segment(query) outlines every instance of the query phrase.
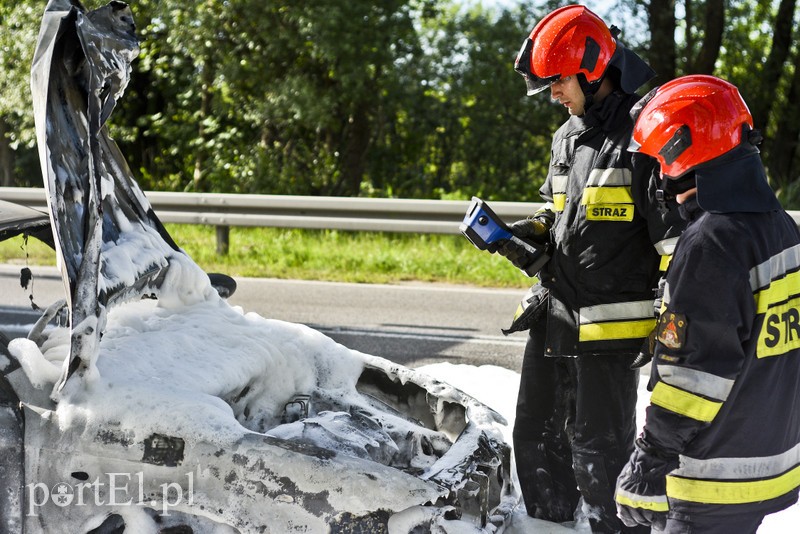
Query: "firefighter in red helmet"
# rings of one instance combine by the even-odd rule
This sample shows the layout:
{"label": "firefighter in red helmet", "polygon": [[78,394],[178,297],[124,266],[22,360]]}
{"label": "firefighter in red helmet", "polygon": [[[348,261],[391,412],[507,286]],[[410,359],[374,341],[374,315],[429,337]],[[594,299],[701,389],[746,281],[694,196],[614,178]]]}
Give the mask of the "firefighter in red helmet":
{"label": "firefighter in red helmet", "polygon": [[631,150],[653,156],[659,163],[662,176],[660,194],[662,202],[675,206],[687,223],[668,269],[662,314],[658,325],[650,386],[652,392],[644,427],[631,458],[618,479],[615,497],[619,516],[626,525],[644,524],[670,533],[699,532],[706,534],[754,534],[765,515],[788,507],[797,501],[800,484],[800,233],[794,220],[783,210],[768,183],[756,144],[760,141],[745,103],[734,85],[713,76],[693,75],[677,78],[652,91],[637,107]]}
{"label": "firefighter in red helmet", "polygon": [[[593,532],[643,532],[647,529],[624,526],[616,516],[613,484],[633,449],[639,370],[631,367],[655,325],[654,292],[658,285],[662,256],[668,256],[679,232],[655,209],[656,164],[651,158],[627,151],[633,124],[628,111],[640,98],[634,92],[655,75],[651,68],[618,40],[615,32],[585,6],[573,5],[555,10],[540,21],[524,41],[513,68],[524,77],[529,96],[549,89],[551,98],[568,109],[569,118],[554,134],[548,175],[540,191],[545,206],[530,217],[510,225],[515,236],[548,242],[552,259],[538,272],[538,281],[524,297],[511,327],[504,332],[530,330],[523,361],[513,437],[515,460],[527,513],[534,517],[557,522],[573,521],[580,510],[587,516]],[[523,270],[525,258],[510,241],[497,251]]]}

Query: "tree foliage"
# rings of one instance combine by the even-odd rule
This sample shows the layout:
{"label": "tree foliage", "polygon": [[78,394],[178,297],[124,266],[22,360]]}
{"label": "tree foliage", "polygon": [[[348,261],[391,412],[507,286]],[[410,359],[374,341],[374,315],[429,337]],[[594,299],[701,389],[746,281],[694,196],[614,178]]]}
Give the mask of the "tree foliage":
{"label": "tree foliage", "polygon": [[[462,198],[477,195],[492,199],[535,201],[548,164],[551,134],[566,114],[545,97],[524,97],[524,83],[511,67],[521,41],[547,11],[563,3],[551,1],[521,1],[511,9],[484,8],[475,0],[385,0],[381,2],[343,2],[339,0],[197,0],[137,0],[131,3],[142,44],[130,84],[111,121],[112,131],[145,189],[283,194]],[[622,28],[624,40],[642,53],[659,73],[658,84],[683,73],[710,73],[729,79],[740,88],[766,138],[763,148],[771,179],[791,207],[800,161],[797,145],[800,134],[800,55],[796,0],[617,0],[608,12],[597,12]],[[7,185],[40,185],[28,84],[30,61],[45,0],[0,0],[0,62],[0,176]],[[85,1],[90,10],[103,4]]]}
{"label": "tree foliage", "polygon": [[33,125],[32,103],[29,86],[31,63],[41,14],[33,2],[17,2],[5,0],[0,3],[0,86],[0,185],[7,186],[18,183],[39,185],[41,173],[36,172],[32,181],[27,175],[20,176],[17,170],[24,168],[35,168],[38,163],[34,151],[35,135]]}
{"label": "tree foliage", "polygon": [[[675,0],[635,0],[647,7],[651,22],[651,55],[668,55],[674,53],[679,58],[674,75],[702,73],[716,75],[735,83],[751,110],[755,127],[761,131],[765,138],[761,148],[771,182],[786,206],[800,209],[800,189],[796,184],[800,175],[800,99],[800,32],[798,24],[797,0],[684,0],[676,5]],[[653,20],[676,20],[681,9],[685,15],[678,27],[685,38],[675,40],[675,31],[655,25]]]}

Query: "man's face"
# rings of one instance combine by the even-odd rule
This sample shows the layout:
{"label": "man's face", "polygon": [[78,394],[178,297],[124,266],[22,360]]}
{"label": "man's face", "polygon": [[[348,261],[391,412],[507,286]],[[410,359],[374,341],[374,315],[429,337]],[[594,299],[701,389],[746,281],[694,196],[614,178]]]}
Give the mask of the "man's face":
{"label": "man's face", "polygon": [[551,98],[568,108],[570,115],[580,116],[584,114],[585,97],[576,76],[567,76],[555,82],[550,86],[551,94]]}

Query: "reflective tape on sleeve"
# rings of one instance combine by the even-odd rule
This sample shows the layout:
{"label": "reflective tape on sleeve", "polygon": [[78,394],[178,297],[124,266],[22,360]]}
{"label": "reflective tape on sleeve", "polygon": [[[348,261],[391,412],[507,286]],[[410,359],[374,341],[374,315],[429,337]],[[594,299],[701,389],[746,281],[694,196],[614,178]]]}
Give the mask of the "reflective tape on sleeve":
{"label": "reflective tape on sleeve", "polygon": [[562,193],[553,193],[553,210],[556,212],[563,212],[566,204],[566,194]]}
{"label": "reflective tape on sleeve", "polygon": [[794,245],[773,256],[769,259],[754,267],[750,271],[750,279],[751,287],[754,292],[769,286],[772,281],[782,277],[788,272],[797,271],[800,266],[800,245]]}
{"label": "reflective tape on sleeve", "polygon": [[658,373],[662,381],[669,385],[700,395],[723,401],[727,399],[734,384],[734,380],[723,378],[713,374],[693,369],[678,366],[659,363],[657,366]]}
{"label": "reflective tape on sleeve", "polygon": [[669,498],[692,502],[710,504],[742,504],[760,502],[776,498],[796,490],[800,484],[800,465],[777,477],[767,479],[751,481],[735,481],[701,480],[677,477],[673,475],[666,476],[666,491]]}
{"label": "reflective tape on sleeve", "polygon": [[665,256],[672,255],[677,244],[679,237],[673,237],[671,238],[666,238],[661,240],[654,245],[657,251],[660,255]]}
{"label": "reflective tape on sleeve", "polygon": [[651,404],[656,405],[673,412],[699,421],[706,422],[712,421],[719,411],[723,403],[709,400],[703,398],[686,391],[681,390],[662,381],[659,381],[654,388],[651,395]]}
{"label": "reflective tape on sleeve", "polygon": [[552,193],[553,198],[552,205],[553,211],[558,212],[564,211],[566,200],[566,194],[568,178],[568,175],[562,175],[553,175],[551,179]]}
{"label": "reflective tape on sleeve", "polygon": [[680,466],[670,474],[683,478],[727,480],[759,479],[775,478],[791,470],[800,465],[800,443],[782,453],[768,456],[750,457],[724,457],[700,459],[682,455],[680,457]]}
{"label": "reflective tape on sleeve", "polygon": [[615,501],[620,504],[630,507],[661,512],[667,512],[669,508],[666,495],[648,496],[644,496],[618,489],[615,495]]}

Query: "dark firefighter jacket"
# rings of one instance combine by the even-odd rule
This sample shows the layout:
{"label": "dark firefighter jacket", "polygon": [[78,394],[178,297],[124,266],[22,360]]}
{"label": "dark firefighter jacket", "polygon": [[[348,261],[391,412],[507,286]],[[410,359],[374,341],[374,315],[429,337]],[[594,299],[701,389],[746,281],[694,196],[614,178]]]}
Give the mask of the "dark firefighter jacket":
{"label": "dark firefighter jacket", "polygon": [[742,198],[752,211],[713,213],[714,195],[700,196],[703,184],[698,170],[698,198],[681,209],[691,221],[677,244],[667,275],[666,308],[659,321],[651,381],[652,393],[643,434],[645,441],[669,456],[679,456],[679,468],[667,476],[666,492],[670,510],[691,514],[773,513],[797,501],[800,482],[800,234],[791,217],[781,209],[769,189],[757,154],[729,163],[715,175],[727,185],[727,197],[744,170],[759,181],[761,191],[772,197],[761,210],[752,205],[760,193],[751,186]]}
{"label": "dark firefighter jacket", "polygon": [[[652,175],[655,161],[627,150],[633,125],[628,112],[639,97],[615,91],[590,108],[583,117],[573,116],[555,132],[552,144],[550,168],[540,194],[555,217],[551,232],[551,259],[539,274],[541,287],[534,286],[534,293],[543,287],[549,291],[545,351],[547,356],[571,356],[596,353],[636,354],[655,325],[653,304],[661,256],[670,254],[678,233],[665,225],[655,205]],[[528,303],[524,298],[517,317]]]}

